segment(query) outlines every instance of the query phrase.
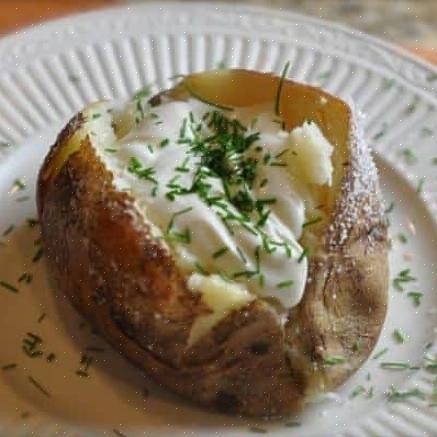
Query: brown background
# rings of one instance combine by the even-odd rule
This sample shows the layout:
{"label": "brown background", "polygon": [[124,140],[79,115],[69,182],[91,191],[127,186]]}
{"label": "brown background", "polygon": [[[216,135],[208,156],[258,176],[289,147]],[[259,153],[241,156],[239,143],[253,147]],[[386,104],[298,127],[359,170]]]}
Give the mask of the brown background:
{"label": "brown background", "polygon": [[[437,64],[437,0],[268,0],[239,0],[243,4],[267,5],[276,8],[293,10],[344,23],[381,37],[385,38],[405,47],[419,55]],[[0,34],[9,33],[28,25],[77,12],[123,4],[138,3],[145,0],[0,0]]]}

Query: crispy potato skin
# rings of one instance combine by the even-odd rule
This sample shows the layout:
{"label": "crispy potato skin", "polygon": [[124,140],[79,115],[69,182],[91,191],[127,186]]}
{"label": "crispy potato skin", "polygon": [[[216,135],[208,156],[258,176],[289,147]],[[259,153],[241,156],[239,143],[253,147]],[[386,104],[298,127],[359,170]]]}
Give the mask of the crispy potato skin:
{"label": "crispy potato skin", "polygon": [[[190,348],[186,346],[191,327],[196,317],[209,311],[196,296],[187,289],[185,279],[169,253],[152,237],[148,226],[134,206],[134,200],[125,193],[117,192],[112,183],[112,175],[99,160],[88,138],[83,141],[79,150],[72,154],[59,172],[53,173],[50,164],[56,154],[84,121],[80,114],[70,121],[53,146],[41,169],[38,182],[37,202],[48,269],[59,291],[66,294],[75,306],[114,347],[162,385],[195,402],[227,413],[274,417],[285,416],[301,409],[311,392],[335,388],[360,366],[375,345],[385,317],[388,279],[386,222],[382,216],[367,219],[363,210],[345,242],[340,243],[335,226],[326,231],[325,253],[310,258],[310,277],[302,301],[291,310],[286,325],[273,307],[259,300],[225,318],[207,335]],[[361,201],[364,208],[380,208],[378,196],[375,191],[366,194]],[[355,172],[346,171],[340,196],[345,197],[353,185]],[[324,361],[332,355],[345,357],[345,364],[329,366]],[[340,214],[341,204],[340,200],[332,222]]]}
{"label": "crispy potato skin", "polygon": [[[254,415],[279,415],[300,409],[303,401],[303,384],[298,374],[293,374],[287,358],[283,352],[284,333],[273,310],[260,301],[222,321],[207,338],[200,341],[190,350],[186,349],[189,332],[196,315],[209,312],[188,289],[183,278],[169,255],[149,237],[148,228],[133,206],[132,199],[112,188],[112,177],[98,160],[91,145],[85,140],[79,152],[71,156],[60,172],[47,184],[43,182],[49,159],[41,170],[38,196],[39,214],[49,270],[55,282],[57,289],[68,295],[74,305],[112,345],[164,386],[199,403],[226,412]],[[71,129],[67,127],[53,148],[61,147]]]}

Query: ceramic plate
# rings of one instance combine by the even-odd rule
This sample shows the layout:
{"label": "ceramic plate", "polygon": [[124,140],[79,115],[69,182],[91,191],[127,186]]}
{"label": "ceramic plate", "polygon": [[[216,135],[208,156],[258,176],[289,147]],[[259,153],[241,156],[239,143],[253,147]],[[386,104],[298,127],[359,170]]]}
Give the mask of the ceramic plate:
{"label": "ceramic plate", "polygon": [[[29,29],[0,40],[0,305],[2,312],[0,320],[0,436],[145,436],[214,435],[235,437],[266,433],[273,436],[348,436],[437,435],[437,394],[434,389],[437,349],[434,345],[437,316],[436,272],[437,250],[437,70],[373,38],[325,22],[281,11],[207,4],[156,4],[109,10],[71,17]],[[56,133],[76,111],[87,103],[102,98],[124,99],[146,84],[152,84],[154,92],[170,85],[172,76],[222,65],[280,72],[287,59],[291,62],[290,78],[319,85],[343,97],[352,99],[363,113],[366,137],[374,149],[391,223],[391,289],[388,315],[380,341],[371,357],[355,375],[333,395],[307,408],[302,416],[275,423],[229,417],[199,409],[160,390],[96,336],[64,300],[48,287],[35,217],[34,185],[38,168]],[[83,354],[93,358],[88,378],[78,376]],[[413,368],[396,370],[383,368],[386,362],[406,363]],[[412,279],[407,282],[392,281],[401,273]],[[29,354],[22,349],[34,343]]]}

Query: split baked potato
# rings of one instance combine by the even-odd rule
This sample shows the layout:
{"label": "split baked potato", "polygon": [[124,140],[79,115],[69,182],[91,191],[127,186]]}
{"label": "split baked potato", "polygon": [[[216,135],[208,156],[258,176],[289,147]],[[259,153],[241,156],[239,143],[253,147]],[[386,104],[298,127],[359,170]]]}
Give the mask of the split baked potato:
{"label": "split baked potato", "polygon": [[[137,99],[120,109],[105,101],[91,105],[74,117],[60,134],[45,160],[39,174],[37,200],[48,269],[58,289],[67,295],[80,313],[119,351],[161,385],[199,404],[234,414],[275,417],[296,413],[317,394],[334,389],[346,380],[366,359],[377,341],[386,313],[388,281],[387,226],[378,189],[377,172],[352,110],[345,102],[316,88],[267,74],[244,70],[224,70],[186,75],[175,87],[156,96],[145,103]],[[220,111],[263,105],[274,107],[284,132],[289,132],[309,120],[317,125],[333,147],[331,183],[311,188],[320,215],[308,226],[304,226],[297,242],[305,249],[307,266],[304,285],[299,302],[287,307],[280,300],[248,292],[232,280],[209,284],[209,294],[195,293],[189,286],[189,273],[178,261],[174,248],[159,236],[160,229],[141,210],[138,201],[129,190],[120,190],[115,181],[116,177],[96,150],[108,149],[136,127],[139,113],[158,107],[165,101],[183,101],[193,97]],[[133,161],[130,170],[143,170]]]}

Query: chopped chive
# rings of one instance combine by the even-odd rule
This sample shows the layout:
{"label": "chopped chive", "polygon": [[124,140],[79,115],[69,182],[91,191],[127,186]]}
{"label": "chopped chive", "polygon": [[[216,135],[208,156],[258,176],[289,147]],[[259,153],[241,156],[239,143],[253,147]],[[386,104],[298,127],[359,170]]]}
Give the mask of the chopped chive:
{"label": "chopped chive", "polygon": [[323,361],[325,365],[334,365],[343,364],[347,361],[346,360],[344,357],[340,356],[327,356],[329,357],[325,357]]}
{"label": "chopped chive", "polygon": [[24,282],[27,284],[30,284],[32,281],[33,277],[34,276],[29,273],[25,272],[18,278],[18,281],[19,283]]}
{"label": "chopped chive", "polygon": [[95,119],[97,119],[99,118],[103,115],[100,113],[94,113],[92,116],[93,121]]}
{"label": "chopped chive", "polygon": [[360,352],[362,347],[361,343],[361,339],[361,338],[357,340],[359,341],[354,342],[352,346],[352,350],[355,354],[356,353]]}
{"label": "chopped chive", "polygon": [[22,191],[26,189],[26,185],[24,181],[21,179],[15,179],[12,186],[12,190],[15,191]]}
{"label": "chopped chive", "polygon": [[255,236],[258,236],[257,232],[254,230],[248,225],[245,223],[240,224],[250,233]]}
{"label": "chopped chive", "polygon": [[406,115],[410,115],[414,113],[416,111],[418,103],[418,100],[416,96],[413,101],[406,107],[405,112]]}
{"label": "chopped chive", "polygon": [[322,217],[319,216],[306,222],[302,225],[303,228],[316,224],[322,221]]}
{"label": "chopped chive", "polygon": [[170,139],[168,138],[166,138],[162,140],[159,144],[160,147],[163,148],[168,145],[169,145],[170,141]]}
{"label": "chopped chive", "polygon": [[38,248],[34,255],[32,259],[32,262],[35,263],[39,261],[42,257],[44,253],[43,248]]}
{"label": "chopped chive", "polygon": [[402,284],[410,282],[416,281],[416,278],[411,275],[411,272],[409,268],[401,271],[393,280],[393,286],[399,291],[404,291]]}
{"label": "chopped chive", "polygon": [[425,181],[425,178],[421,178],[418,183],[416,189],[416,193],[418,194],[422,194]]}
{"label": "chopped chive", "polygon": [[195,261],[194,266],[198,272],[204,275],[208,275],[208,272],[199,264],[201,263],[196,262]]}
{"label": "chopped chive", "polygon": [[270,162],[271,158],[271,154],[268,152],[264,155],[263,159],[263,163],[266,165]]}
{"label": "chopped chive", "polygon": [[281,157],[288,152],[289,152],[289,150],[291,149],[287,148],[283,150],[274,156],[275,159],[277,159]]}
{"label": "chopped chive", "polygon": [[381,363],[380,364],[380,368],[388,370],[409,370],[412,368],[411,367],[408,363],[396,362],[383,362]]}
{"label": "chopped chive", "polygon": [[414,304],[415,307],[420,306],[422,298],[423,298],[423,293],[417,292],[410,292],[406,295],[411,298]]}
{"label": "chopped chive", "polygon": [[256,275],[257,273],[257,271],[249,270],[242,270],[244,271],[239,271],[233,274],[233,278],[245,277],[250,278]]}
{"label": "chopped chive", "polygon": [[405,336],[401,330],[396,328],[393,332],[392,336],[397,343],[402,344],[405,342]]}
{"label": "chopped chive", "polygon": [[14,293],[18,293],[19,291],[16,287],[9,283],[5,281],[0,281],[0,286],[1,286],[7,290]]}
{"label": "chopped chive", "polygon": [[229,276],[225,273],[221,271],[217,273],[219,274],[219,275],[224,281],[229,283],[232,282]]}
{"label": "chopped chive", "polygon": [[269,198],[265,198],[259,199],[256,201],[256,205],[259,206],[265,205],[268,204],[273,204],[277,202],[277,199],[273,197]]}
{"label": "chopped chive", "polygon": [[189,120],[192,125],[195,121],[194,118],[194,115],[192,111],[190,111],[189,114]]}
{"label": "chopped chive", "polygon": [[28,357],[33,358],[39,357],[44,353],[39,348],[43,341],[42,338],[37,335],[30,332],[28,332],[22,342],[22,349]]}
{"label": "chopped chive", "polygon": [[151,85],[149,84],[147,84],[133,95],[132,100],[137,100],[145,98],[150,96],[151,92]]}
{"label": "chopped chive", "polygon": [[251,426],[249,429],[250,432],[260,434],[266,434],[269,432],[266,429],[255,426]]}
{"label": "chopped chive", "polygon": [[259,187],[262,188],[266,186],[268,182],[268,179],[266,178],[264,178],[260,183]]}
{"label": "chopped chive", "polygon": [[385,131],[382,130],[380,131],[376,134],[373,137],[374,140],[378,140],[384,136],[385,132]]}
{"label": "chopped chive", "polygon": [[412,165],[416,163],[417,161],[417,157],[414,152],[410,149],[409,148],[405,148],[400,152],[403,157],[405,161],[408,165]]}
{"label": "chopped chive", "polygon": [[87,378],[90,376],[88,372],[89,369],[91,365],[94,360],[94,358],[86,353],[82,353],[81,355],[80,364],[80,368],[74,373],[79,376]]}
{"label": "chopped chive", "polygon": [[365,387],[361,385],[358,385],[351,393],[349,396],[350,399],[353,399],[365,393],[366,391]]}
{"label": "chopped chive", "polygon": [[190,244],[191,242],[191,231],[188,227],[182,232],[174,232],[168,233],[167,238],[167,239],[171,241],[171,240],[185,244]]}
{"label": "chopped chive", "polygon": [[298,263],[301,263],[302,262],[304,258],[308,257],[309,249],[305,247],[301,253],[298,259],[297,258]]}
{"label": "chopped chive", "polygon": [[275,115],[279,116],[280,114],[280,102],[282,90],[285,80],[287,74],[290,66],[290,61],[287,61],[282,71],[279,82],[276,95],[274,109]]}
{"label": "chopped chive", "polygon": [[117,151],[117,149],[113,148],[105,148],[104,151],[108,153],[116,153]]}
{"label": "chopped chive", "polygon": [[256,262],[256,272],[259,273],[260,273],[260,251],[261,247],[258,245],[256,248],[254,253]]}
{"label": "chopped chive", "polygon": [[54,353],[51,353],[47,356],[46,360],[47,362],[52,363],[54,360],[55,362],[56,356]]}
{"label": "chopped chive", "polygon": [[428,127],[423,127],[421,130],[421,136],[424,137],[429,137],[433,135],[433,130]]}
{"label": "chopped chive", "polygon": [[298,427],[302,426],[302,423],[297,421],[289,421],[284,424],[285,427]]}
{"label": "chopped chive", "polygon": [[287,281],[283,281],[276,284],[276,288],[280,289],[284,288],[288,288],[292,286],[294,283],[294,281],[293,280],[289,280]]}
{"label": "chopped chive", "polygon": [[10,370],[15,369],[17,368],[17,364],[15,363],[12,363],[4,365],[0,368],[4,371],[6,371]]}
{"label": "chopped chive", "polygon": [[389,89],[393,87],[396,83],[396,80],[394,79],[390,79],[384,78],[383,83],[383,89]]}
{"label": "chopped chive", "polygon": [[185,158],[181,166],[177,166],[175,169],[175,171],[188,173],[189,172],[189,168],[187,167],[186,166],[189,161],[189,157],[188,157],[186,158]]}
{"label": "chopped chive", "polygon": [[32,385],[33,385],[42,393],[47,397],[50,397],[50,395],[48,391],[37,381],[31,376],[28,376],[28,379]]}
{"label": "chopped chive", "polygon": [[221,70],[225,69],[226,68],[226,64],[224,60],[219,61],[216,65],[216,69]]}
{"label": "chopped chive", "polygon": [[157,180],[153,176],[155,173],[155,169],[152,167],[147,167],[149,168],[144,167],[142,163],[135,157],[131,157],[129,163],[127,170],[130,173],[136,175],[140,179],[149,181],[155,184],[158,184]]}
{"label": "chopped chive", "polygon": [[383,349],[374,355],[373,358],[375,360],[379,358],[388,352],[389,349],[387,347]]}
{"label": "chopped chive", "polygon": [[437,358],[427,355],[426,357],[425,355],[425,369],[430,372],[435,372],[437,369]]}
{"label": "chopped chive", "polygon": [[257,227],[263,227],[267,221],[271,213],[271,210],[267,210],[267,211],[261,213],[260,218],[256,224]]}
{"label": "chopped chive", "polygon": [[212,254],[212,257],[215,258],[215,259],[220,257],[230,250],[225,246],[226,247],[223,247]]}
{"label": "chopped chive", "polygon": [[173,226],[174,226],[174,222],[177,217],[193,210],[193,207],[188,207],[184,209],[176,212],[172,214],[171,218],[167,226],[166,233],[169,233]]}
{"label": "chopped chive", "polygon": [[27,217],[26,222],[29,228],[32,228],[39,224],[38,220],[36,220],[38,219],[28,218]]}
{"label": "chopped chive", "polygon": [[394,204],[393,200],[385,210],[385,214],[389,214],[390,213],[394,210],[395,206],[395,202]]}
{"label": "chopped chive", "polygon": [[180,139],[185,138],[186,134],[187,119],[185,118],[184,118],[180,129],[179,132],[179,137]]}
{"label": "chopped chive", "polygon": [[425,394],[417,388],[405,391],[399,391],[395,389],[392,387],[389,393],[387,394],[387,398],[389,402],[401,402],[413,397],[423,400],[425,399]]}
{"label": "chopped chive", "polygon": [[244,254],[241,249],[237,246],[236,249],[238,254],[240,258],[243,262],[244,263],[246,264],[247,262],[247,260]]}
{"label": "chopped chive", "polygon": [[386,134],[388,126],[386,123],[383,123],[380,130],[372,137],[373,142],[374,141],[376,141],[380,139]]}
{"label": "chopped chive", "polygon": [[4,237],[8,235],[14,230],[15,226],[12,224],[3,232],[2,236],[3,235]]}
{"label": "chopped chive", "polygon": [[287,167],[287,164],[286,163],[278,162],[272,162],[271,161],[270,166],[283,167]]}
{"label": "chopped chive", "polygon": [[398,235],[398,239],[401,243],[405,244],[409,241],[408,240],[405,234],[403,233],[399,233]]}

